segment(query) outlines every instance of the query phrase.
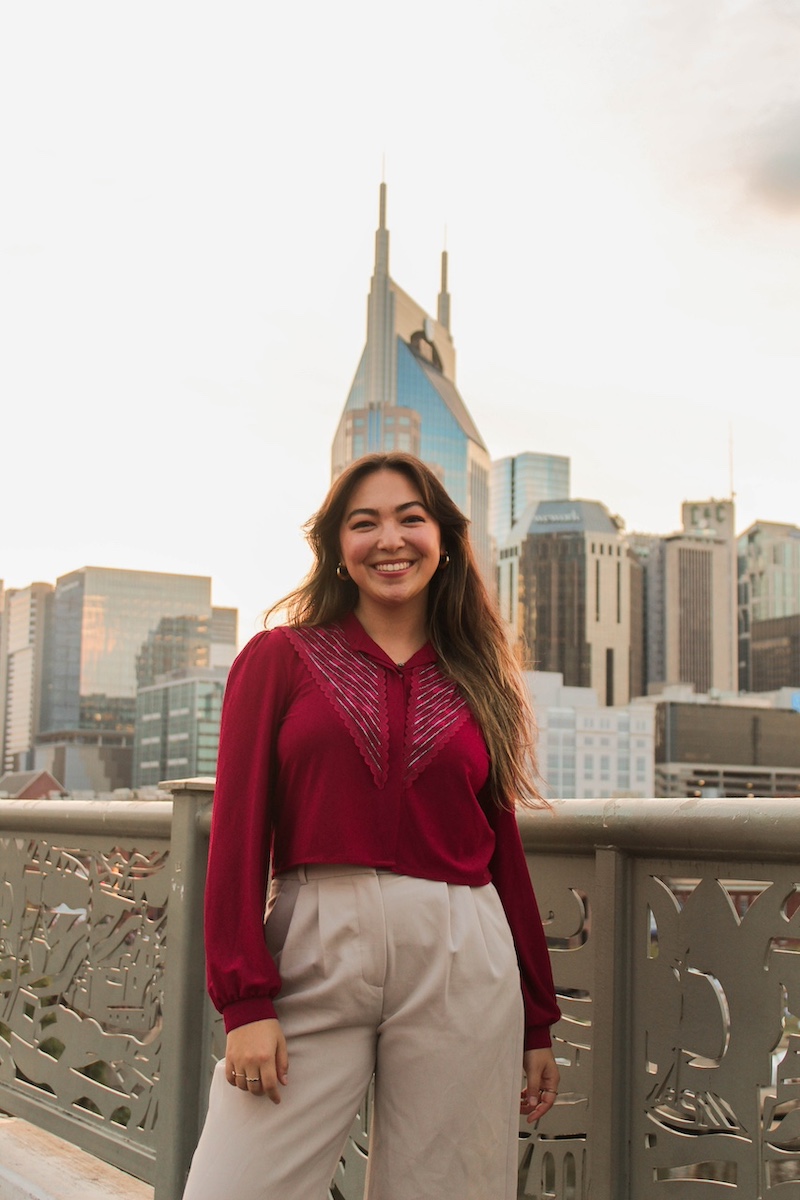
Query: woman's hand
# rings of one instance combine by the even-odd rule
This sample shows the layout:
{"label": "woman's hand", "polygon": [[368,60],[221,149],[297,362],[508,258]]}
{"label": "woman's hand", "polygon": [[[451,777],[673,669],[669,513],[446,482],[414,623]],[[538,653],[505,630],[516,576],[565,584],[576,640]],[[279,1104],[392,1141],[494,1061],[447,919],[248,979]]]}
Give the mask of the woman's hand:
{"label": "woman's hand", "polygon": [[527,1116],[527,1122],[531,1123],[543,1117],[552,1107],[557,1097],[560,1076],[551,1048],[528,1050],[523,1054],[523,1067],[526,1078],[526,1086],[521,1095],[520,1113]]}
{"label": "woman's hand", "polygon": [[288,1057],[286,1043],[279,1022],[275,1019],[266,1019],[242,1025],[228,1033],[226,1045],[226,1077],[229,1083],[255,1095],[267,1094],[274,1104],[280,1103],[278,1083],[285,1087],[288,1082]]}

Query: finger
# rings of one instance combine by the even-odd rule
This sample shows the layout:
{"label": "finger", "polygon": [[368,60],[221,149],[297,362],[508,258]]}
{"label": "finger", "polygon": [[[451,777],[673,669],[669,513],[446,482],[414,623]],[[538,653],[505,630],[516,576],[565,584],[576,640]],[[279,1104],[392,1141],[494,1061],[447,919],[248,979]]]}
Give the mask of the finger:
{"label": "finger", "polygon": [[279,1092],[278,1081],[273,1071],[267,1078],[263,1080],[263,1090],[265,1095],[275,1104],[281,1104],[281,1098]]}
{"label": "finger", "polygon": [[521,1100],[520,1111],[521,1115],[526,1116],[528,1124],[539,1120],[554,1106],[558,1093],[552,1089],[545,1089],[536,1094],[530,1095],[524,1092]]}
{"label": "finger", "polygon": [[226,1078],[228,1083],[233,1086],[238,1086],[246,1089],[245,1076],[245,1071],[237,1071],[233,1064],[227,1062],[226,1067]]}
{"label": "finger", "polygon": [[259,1071],[254,1069],[245,1075],[245,1086],[248,1091],[255,1095],[260,1095],[262,1091],[262,1077]]}
{"label": "finger", "polygon": [[279,1045],[276,1056],[276,1071],[279,1082],[285,1087],[288,1083],[288,1053],[285,1041],[282,1041]]}

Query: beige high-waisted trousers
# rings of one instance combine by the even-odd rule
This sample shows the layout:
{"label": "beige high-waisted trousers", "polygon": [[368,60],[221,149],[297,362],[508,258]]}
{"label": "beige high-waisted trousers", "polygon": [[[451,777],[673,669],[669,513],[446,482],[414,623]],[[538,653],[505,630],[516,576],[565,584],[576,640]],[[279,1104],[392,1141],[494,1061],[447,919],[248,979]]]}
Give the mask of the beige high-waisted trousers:
{"label": "beige high-waisted trousers", "polygon": [[183,1200],[323,1200],[374,1070],[375,1087],[366,1194],[369,1200],[514,1200],[517,1194],[517,1137],[522,1064],[522,997],[514,945],[501,903],[493,886],[470,888],[355,867],[306,867],[274,880],[266,929],[267,942],[281,972],[283,988],[275,1005],[288,1043],[289,1075],[280,1106],[228,1084],[222,1062],[215,1069],[207,1119],[191,1168]]}

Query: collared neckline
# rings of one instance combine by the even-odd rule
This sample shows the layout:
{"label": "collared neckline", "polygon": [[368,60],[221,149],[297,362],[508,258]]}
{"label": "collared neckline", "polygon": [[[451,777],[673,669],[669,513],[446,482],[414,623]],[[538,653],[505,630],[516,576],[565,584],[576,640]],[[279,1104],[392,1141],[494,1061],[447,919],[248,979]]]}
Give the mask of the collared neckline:
{"label": "collared neckline", "polygon": [[[349,612],[339,622],[346,638],[352,649],[366,654],[378,662],[395,670],[401,665],[395,662],[366,632],[354,612]],[[428,640],[418,651],[402,664],[403,669],[419,667],[437,661],[437,653]]]}

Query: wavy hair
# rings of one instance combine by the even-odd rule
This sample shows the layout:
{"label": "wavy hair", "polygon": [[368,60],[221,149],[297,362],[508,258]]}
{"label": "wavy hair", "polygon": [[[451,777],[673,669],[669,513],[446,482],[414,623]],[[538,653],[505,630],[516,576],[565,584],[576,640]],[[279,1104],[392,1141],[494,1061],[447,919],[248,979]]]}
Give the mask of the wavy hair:
{"label": "wavy hair", "polygon": [[359,591],[351,579],[340,580],[335,572],[340,558],[340,533],[352,492],[365,477],[382,469],[403,474],[420,493],[424,506],[440,527],[442,544],[451,559],[447,568],[436,572],[428,585],[427,633],[443,669],[457,682],[481,728],[491,758],[490,781],[493,800],[502,807],[546,805],[537,786],[533,745],[534,719],[526,688],[497,611],[477,568],[468,530],[469,522],[429,467],[409,454],[397,452],[366,455],[352,464],[336,479],[320,509],[303,527],[315,557],[311,570],[300,585],[268,610],[264,621],[279,610],[286,613],[289,625],[320,626],[339,620],[356,607]]}

